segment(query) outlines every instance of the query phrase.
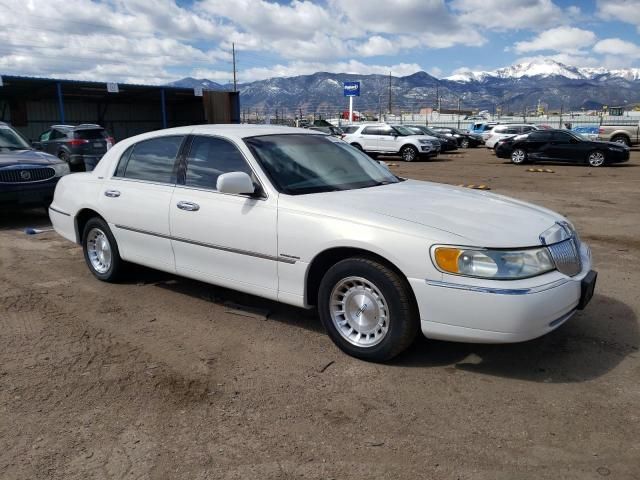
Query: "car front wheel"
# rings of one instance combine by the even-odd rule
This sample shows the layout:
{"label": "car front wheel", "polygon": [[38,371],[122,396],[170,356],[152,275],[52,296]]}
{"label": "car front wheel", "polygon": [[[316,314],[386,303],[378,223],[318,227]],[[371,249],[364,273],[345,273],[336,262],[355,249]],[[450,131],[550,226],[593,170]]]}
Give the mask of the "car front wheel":
{"label": "car front wheel", "polygon": [[468,148],[469,148],[470,144],[469,140],[467,138],[463,138],[460,143],[460,147],[465,149]]}
{"label": "car front wheel", "polygon": [[396,272],[380,262],[363,257],[354,257],[339,262],[329,269],[322,280],[319,288],[318,307],[321,320],[333,342],[346,353],[355,357],[372,361],[386,361],[399,354],[411,344],[419,329],[418,315],[406,281]]}
{"label": "car front wheel", "polygon": [[108,225],[102,218],[94,217],[87,222],[83,231],[82,243],[85,260],[92,274],[97,278],[103,281],[110,282],[116,282],[120,277],[124,267],[124,263],[120,256],[117,244]]}
{"label": "car front wheel", "polygon": [[410,145],[407,145],[401,148],[400,154],[403,160],[409,162],[411,162],[415,160],[418,156],[418,151],[414,146]]}
{"label": "car front wheel", "polygon": [[589,153],[587,160],[589,165],[593,167],[599,167],[603,165],[604,165],[606,159],[605,154],[601,151],[597,150]]}
{"label": "car front wheel", "polygon": [[511,159],[512,163],[519,165],[519,164],[523,164],[527,159],[527,155],[526,151],[520,148],[516,148],[518,149],[514,149],[511,155]]}

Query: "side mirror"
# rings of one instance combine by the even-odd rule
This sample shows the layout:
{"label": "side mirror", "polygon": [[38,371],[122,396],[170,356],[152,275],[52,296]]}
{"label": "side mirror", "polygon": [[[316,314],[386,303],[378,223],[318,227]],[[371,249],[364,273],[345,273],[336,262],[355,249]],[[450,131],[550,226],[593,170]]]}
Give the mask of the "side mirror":
{"label": "side mirror", "polygon": [[255,193],[255,187],[249,175],[244,172],[231,172],[220,175],[218,178],[216,185],[217,190],[222,193],[235,194],[245,194],[249,195]]}

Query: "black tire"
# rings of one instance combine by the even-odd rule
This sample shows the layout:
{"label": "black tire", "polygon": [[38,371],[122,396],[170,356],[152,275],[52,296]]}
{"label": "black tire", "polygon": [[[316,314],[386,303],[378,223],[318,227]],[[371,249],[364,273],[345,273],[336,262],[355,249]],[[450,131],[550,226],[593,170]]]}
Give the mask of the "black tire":
{"label": "black tire", "polygon": [[351,143],[352,146],[362,151],[363,151],[363,149],[361,145],[357,143]]}
{"label": "black tire", "polygon": [[[320,318],[330,337],[337,346],[346,353],[354,357],[369,361],[382,362],[391,359],[406,349],[413,341],[420,328],[419,316],[406,279],[379,261],[363,257],[353,257],[338,262],[327,271],[320,284],[318,298],[318,310]],[[347,340],[339,330],[331,312],[334,289],[350,277],[360,277],[371,283],[382,295],[387,313],[387,330],[379,343],[371,346],[357,346]],[[382,318],[375,315],[375,319]],[[367,307],[366,302],[362,308]]]}
{"label": "black tire", "polygon": [[403,160],[407,162],[411,162],[418,159],[419,153],[416,147],[412,145],[404,145],[400,150],[400,154]]}
{"label": "black tire", "polygon": [[627,146],[628,147],[632,146],[631,145],[629,138],[624,135],[616,135],[610,140],[615,143],[619,143]]}
{"label": "black tire", "polygon": [[[85,225],[82,236],[82,244],[85,261],[91,272],[97,279],[107,282],[115,282],[122,278],[126,263],[121,259],[116,241],[107,223],[101,217],[93,217]],[[89,247],[90,240],[88,234],[96,230],[102,232],[106,238],[110,247],[111,257],[109,266],[103,273],[95,268],[90,258]]]}
{"label": "black tire", "polygon": [[600,150],[592,150],[587,156],[587,161],[586,159],[588,165],[595,168],[604,166],[606,163],[606,153]]}
{"label": "black tire", "polygon": [[58,158],[68,164],[70,164],[70,156],[66,151],[62,150],[58,153]]}
{"label": "black tire", "polygon": [[520,148],[517,148],[512,151],[511,156],[511,161],[513,164],[520,165],[528,161],[528,157],[527,153],[524,149]]}
{"label": "black tire", "polygon": [[463,138],[460,143],[460,147],[464,149],[470,148],[470,142],[467,138]]}

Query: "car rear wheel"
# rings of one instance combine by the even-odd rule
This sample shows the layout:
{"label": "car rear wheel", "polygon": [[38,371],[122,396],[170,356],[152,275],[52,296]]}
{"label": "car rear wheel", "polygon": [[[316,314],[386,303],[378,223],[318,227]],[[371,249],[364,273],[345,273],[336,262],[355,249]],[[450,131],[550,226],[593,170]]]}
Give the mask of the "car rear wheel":
{"label": "car rear wheel", "polygon": [[110,282],[115,282],[121,277],[125,262],[121,259],[116,241],[107,223],[102,219],[98,217],[94,217],[87,222],[84,229],[82,239],[82,243],[85,260],[92,274],[97,278],[103,281]]}
{"label": "car rear wheel", "polygon": [[604,152],[597,150],[590,152],[587,159],[588,164],[593,167],[599,167],[605,164],[606,157],[605,156]]}
{"label": "car rear wheel", "polygon": [[419,319],[406,280],[393,270],[378,261],[363,257],[354,257],[340,261],[328,270],[321,282],[319,290],[318,303],[319,316],[333,342],[346,353],[355,357],[372,361],[386,361],[399,354],[411,344],[419,330]]}
{"label": "car rear wheel", "polygon": [[409,162],[411,162],[415,160],[418,156],[418,151],[414,146],[410,145],[406,145],[400,150],[400,154],[403,160]]}
{"label": "car rear wheel", "polygon": [[622,144],[626,146],[630,147],[630,142],[628,138],[626,136],[622,135],[619,135],[612,138],[612,142]]}
{"label": "car rear wheel", "polygon": [[511,155],[511,162],[517,165],[525,163],[527,159],[527,155],[526,151],[520,148],[516,148],[518,149],[514,149]]}
{"label": "car rear wheel", "polygon": [[469,148],[470,144],[469,140],[467,138],[463,138],[460,143],[460,147],[463,148]]}

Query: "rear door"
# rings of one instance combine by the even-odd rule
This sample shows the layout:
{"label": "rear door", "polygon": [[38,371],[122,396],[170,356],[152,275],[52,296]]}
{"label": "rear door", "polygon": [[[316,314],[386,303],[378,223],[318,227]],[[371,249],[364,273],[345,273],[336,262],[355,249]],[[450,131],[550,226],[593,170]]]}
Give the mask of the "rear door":
{"label": "rear door", "polygon": [[151,267],[171,272],[175,271],[174,253],[171,244],[169,222],[169,207],[177,176],[177,160],[185,135],[170,135],[141,141],[133,145],[123,154],[113,175],[104,181],[99,201],[100,211],[108,222],[117,241],[121,256],[125,259]]}
{"label": "rear door", "polygon": [[530,159],[535,160],[545,160],[550,159],[548,150],[551,144],[551,133],[543,131],[536,131],[529,134],[525,143],[525,148]]}
{"label": "rear door", "polygon": [[46,152],[56,156],[62,151],[67,139],[67,131],[56,128],[52,128],[48,141],[43,144],[43,150]]}
{"label": "rear door", "polygon": [[380,131],[379,127],[375,126],[367,126],[362,130],[361,134],[358,139],[361,143],[365,151],[379,151],[379,141]]}

